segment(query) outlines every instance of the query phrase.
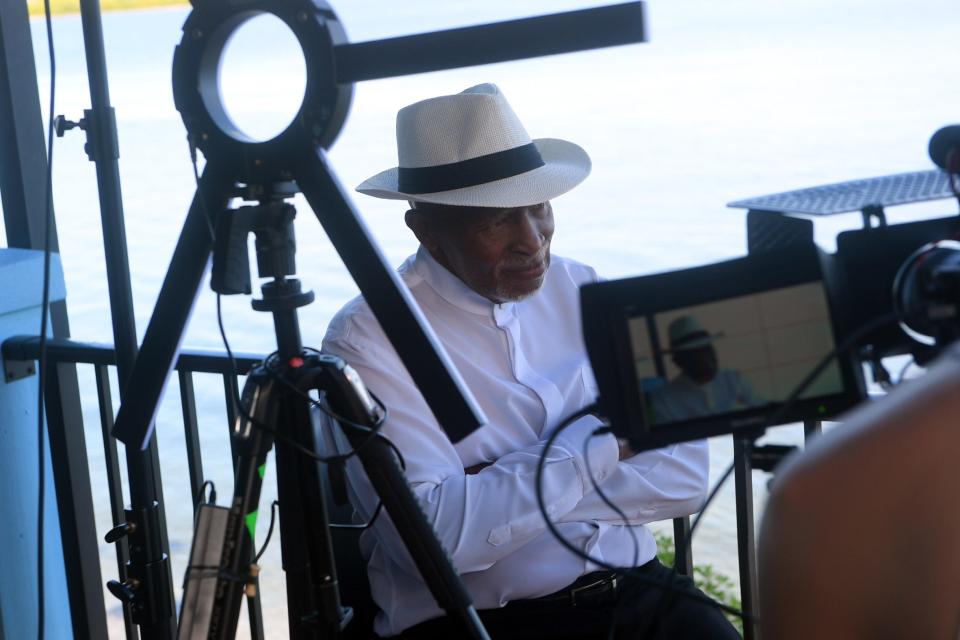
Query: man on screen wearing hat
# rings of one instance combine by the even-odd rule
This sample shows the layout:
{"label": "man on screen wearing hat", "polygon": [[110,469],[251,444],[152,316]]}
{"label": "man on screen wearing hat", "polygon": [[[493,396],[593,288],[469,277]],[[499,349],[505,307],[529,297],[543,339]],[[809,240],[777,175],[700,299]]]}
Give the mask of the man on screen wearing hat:
{"label": "man on screen wearing hat", "polygon": [[668,383],[649,394],[655,423],[675,422],[704,416],[720,414],[762,404],[762,400],[755,394],[748,380],[737,371],[720,368],[714,341],[721,334],[709,334],[694,316],[684,315],[673,320],[668,326],[669,348],[674,364],[680,369],[680,373]]}
{"label": "man on screen wearing hat", "polygon": [[[591,267],[549,253],[555,225],[551,200],[578,185],[590,173],[590,157],[577,145],[557,139],[532,140],[496,85],[483,84],[457,94],[425,100],[401,109],[397,118],[399,166],[372,177],[357,188],[361,193],[410,203],[404,219],[420,242],[419,250],[400,267],[400,274],[462,377],[487,415],[489,423],[455,445],[447,438],[362,298],[353,300],[332,320],[322,348],[351,364],[390,412],[382,431],[404,454],[406,475],[493,638],[605,637],[613,624],[629,638],[654,630],[670,638],[736,638],[736,632],[688,581],[679,586],[700,599],[668,594],[643,582],[672,579],[671,572],[655,561],[656,543],[644,523],[690,514],[700,508],[707,487],[707,443],[686,443],[636,456],[609,434],[590,437],[602,422],[592,415],[578,419],[562,432],[546,456],[543,485],[547,510],[562,535],[584,553],[618,567],[640,566],[641,580],[602,570],[566,550],[549,532],[536,502],[535,473],[545,440],[564,418],[595,401],[596,391],[580,334],[579,285],[598,279]],[[373,597],[381,609],[374,627],[381,636],[459,637],[460,623],[443,616],[387,518],[381,517],[361,539]],[[355,467],[348,471],[352,502],[362,518],[371,516],[377,500]],[[587,470],[606,495],[624,511],[628,525],[599,498]]]}

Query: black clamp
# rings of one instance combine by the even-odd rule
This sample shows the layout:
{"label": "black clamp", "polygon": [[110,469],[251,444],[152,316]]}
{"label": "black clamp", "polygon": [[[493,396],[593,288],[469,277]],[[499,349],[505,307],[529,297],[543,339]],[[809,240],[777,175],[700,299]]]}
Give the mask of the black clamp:
{"label": "black clamp", "polygon": [[170,576],[169,557],[160,549],[159,536],[148,535],[159,526],[159,505],[155,500],[150,507],[137,510],[125,510],[125,521],[111,529],[105,536],[105,542],[115,543],[127,538],[130,551],[130,560],[127,564],[127,579],[123,581],[109,580],[106,587],[112,594],[131,608],[132,617],[135,624],[152,626],[173,615],[173,602],[164,595],[173,593]]}
{"label": "black clamp", "polygon": [[111,108],[101,110],[98,114],[90,109],[84,110],[84,117],[77,121],[72,121],[61,115],[56,116],[53,123],[57,137],[63,137],[67,131],[78,128],[86,132],[87,138],[84,148],[89,160],[96,162],[98,160],[117,160],[119,156],[115,110]]}

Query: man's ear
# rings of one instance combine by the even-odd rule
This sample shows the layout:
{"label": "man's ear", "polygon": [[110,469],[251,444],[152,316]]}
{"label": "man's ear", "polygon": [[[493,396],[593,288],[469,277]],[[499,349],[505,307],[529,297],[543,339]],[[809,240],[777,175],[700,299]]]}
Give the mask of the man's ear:
{"label": "man's ear", "polygon": [[405,214],[405,223],[411,230],[423,246],[431,252],[438,246],[427,214],[411,208]]}

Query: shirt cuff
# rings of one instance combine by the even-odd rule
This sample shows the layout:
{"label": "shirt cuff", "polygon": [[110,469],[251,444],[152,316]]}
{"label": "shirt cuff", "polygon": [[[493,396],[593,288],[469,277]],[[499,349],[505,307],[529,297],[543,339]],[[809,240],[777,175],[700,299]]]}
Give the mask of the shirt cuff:
{"label": "shirt cuff", "polygon": [[[556,439],[557,445],[562,447],[570,453],[576,465],[583,489],[583,495],[591,493],[594,488],[590,478],[591,473],[596,484],[601,484],[616,468],[619,461],[619,446],[615,437],[611,432],[589,437],[595,430],[604,425],[600,419],[592,415],[587,415],[577,420],[564,430]],[[585,453],[589,456],[589,469],[588,471]]]}

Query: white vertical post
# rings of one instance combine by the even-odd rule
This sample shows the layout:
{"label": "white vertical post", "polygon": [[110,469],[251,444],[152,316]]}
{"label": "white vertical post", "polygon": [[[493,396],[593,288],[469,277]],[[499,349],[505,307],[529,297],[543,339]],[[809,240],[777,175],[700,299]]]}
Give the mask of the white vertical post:
{"label": "white vertical post", "polygon": [[[0,376],[0,522],[0,570],[4,574],[0,584],[0,638],[37,638],[38,584],[37,580],[39,459],[37,423],[38,376],[34,374],[12,381]],[[38,335],[40,330],[43,274],[43,252],[20,249],[0,249],[0,342],[13,335]],[[73,634],[55,489],[48,437],[45,430],[45,485],[43,542],[44,568],[45,635],[48,639],[72,638]],[[64,300],[65,296],[63,273],[58,254],[52,254],[51,260],[50,301]]]}

